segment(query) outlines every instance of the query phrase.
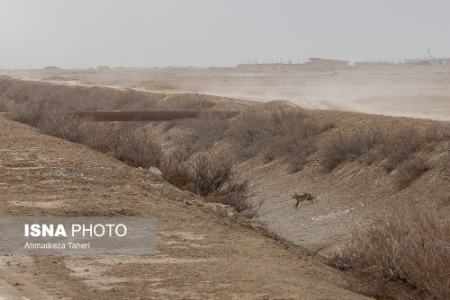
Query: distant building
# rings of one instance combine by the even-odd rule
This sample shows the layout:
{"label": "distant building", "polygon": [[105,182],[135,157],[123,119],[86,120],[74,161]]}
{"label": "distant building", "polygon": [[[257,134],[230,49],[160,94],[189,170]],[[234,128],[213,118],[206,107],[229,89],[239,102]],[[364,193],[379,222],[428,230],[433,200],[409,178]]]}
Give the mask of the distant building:
{"label": "distant building", "polygon": [[316,58],[310,58],[309,61],[305,65],[315,68],[344,68],[349,66],[350,62],[349,61],[337,60],[330,59]]}
{"label": "distant building", "polygon": [[450,66],[450,58],[444,58],[442,59],[438,59],[439,61],[439,65],[446,66]]}
{"label": "distant building", "polygon": [[99,65],[101,66],[97,66],[97,70],[100,71],[106,71],[110,69],[111,68],[107,65]]}
{"label": "distant building", "polygon": [[241,64],[237,66],[238,70],[242,72],[269,72],[287,72],[316,71],[320,72],[335,71],[350,68],[351,66],[350,62],[346,61],[329,59],[317,58],[310,58],[308,62],[300,64],[286,63],[282,63],[260,64],[256,63],[248,64]]}
{"label": "distant building", "polygon": [[61,69],[55,66],[47,66],[43,69],[49,71],[57,71]]}
{"label": "distant building", "polygon": [[276,63],[272,63],[270,64],[241,64],[237,66],[238,70],[242,72],[285,72],[294,71],[300,69],[301,64],[292,64]]}
{"label": "distant building", "polygon": [[355,62],[354,65],[357,66],[365,66],[369,67],[374,66],[385,66],[390,65],[390,63],[381,61],[362,61],[360,62]]}
{"label": "distant building", "polygon": [[406,64],[417,65],[437,66],[450,66],[450,58],[439,58],[429,57],[431,58],[412,59],[406,60]]}

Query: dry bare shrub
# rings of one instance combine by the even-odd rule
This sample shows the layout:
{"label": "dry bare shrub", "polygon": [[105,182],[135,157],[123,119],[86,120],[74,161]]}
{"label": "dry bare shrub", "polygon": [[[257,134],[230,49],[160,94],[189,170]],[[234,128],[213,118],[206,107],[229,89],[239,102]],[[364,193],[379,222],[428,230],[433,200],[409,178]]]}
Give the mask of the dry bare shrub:
{"label": "dry bare shrub", "polygon": [[164,158],[161,166],[161,170],[165,179],[176,186],[183,189],[189,190],[201,196],[206,196],[209,201],[220,203],[234,207],[239,212],[246,211],[253,207],[247,202],[248,190],[248,182],[235,183],[230,181],[232,163],[232,159],[227,151],[212,151],[204,153],[195,152],[191,149],[184,149],[181,147],[174,150]]}
{"label": "dry bare shrub", "polygon": [[0,112],[8,112],[10,110],[14,103],[10,100],[5,97],[0,96]]}
{"label": "dry bare shrub", "polygon": [[137,128],[134,126],[125,126],[124,126],[114,132],[114,135],[119,141],[113,154],[115,157],[131,166],[147,168],[152,167],[159,167],[162,159],[162,151],[159,143],[154,136],[142,128]]}
{"label": "dry bare shrub", "polygon": [[144,168],[155,167],[160,167],[163,154],[158,138],[144,128],[137,124],[98,122],[90,122],[84,124],[83,131],[83,143],[94,149],[103,152],[109,152],[116,158],[131,166]]}
{"label": "dry bare shrub", "polygon": [[124,109],[137,110],[141,110],[157,108],[159,101],[164,98],[164,95],[155,93],[144,93],[131,90],[123,91],[119,91],[111,88],[97,87],[63,86],[39,82],[33,82],[10,79],[0,79],[0,96],[14,100],[15,104],[29,106],[35,104],[51,108],[57,108],[65,112],[97,110],[120,110]]}
{"label": "dry bare shrub", "polygon": [[357,129],[347,132],[337,132],[331,135],[325,140],[321,146],[321,163],[327,171],[331,171],[344,161],[353,161],[365,155],[365,161],[369,163],[378,162],[382,162],[382,166],[389,172],[399,168],[401,178],[399,180],[404,183],[408,182],[408,176],[411,180],[424,171],[428,169],[425,166],[425,159],[424,155],[418,155],[422,150],[427,149],[435,144],[450,140],[450,135],[448,128],[441,126],[432,126],[425,128],[421,128],[402,125],[394,128],[363,128]]}
{"label": "dry bare shrub", "polygon": [[331,135],[323,142],[321,149],[321,164],[326,170],[331,171],[344,161],[352,161],[357,159],[368,152],[381,141],[381,135],[379,129],[369,129],[365,128],[363,129],[356,129],[355,131],[342,133],[338,132]]}
{"label": "dry bare shrub", "polygon": [[[449,148],[447,152],[447,155],[444,161],[443,168],[442,177],[448,181],[450,181],[450,148]],[[450,145],[448,146],[450,147]]]}
{"label": "dry bare shrub", "polygon": [[83,125],[83,134],[82,143],[90,147],[91,148],[101,152],[107,153],[109,152],[114,154],[117,150],[121,141],[118,133],[119,127],[116,123],[110,122],[85,122]]}
{"label": "dry bare shrub", "polygon": [[218,142],[225,138],[226,134],[232,123],[227,116],[219,115],[203,115],[199,118],[194,120],[183,120],[178,123],[178,127],[186,129],[190,134],[183,135],[181,142],[186,145],[199,152],[207,151],[211,148]]}
{"label": "dry bare shrub", "polygon": [[152,166],[159,167],[162,155],[158,140],[142,129],[138,129],[139,125],[133,126],[126,124],[118,125],[114,123],[110,126],[103,123],[96,123],[91,120],[78,117],[73,114],[54,111],[48,111],[42,108],[34,108],[34,106],[17,105],[15,110],[11,111],[13,119],[33,125],[37,127],[46,133],[74,142],[81,142],[97,150],[104,152],[110,152],[118,159],[134,167],[142,167],[147,168]]}
{"label": "dry bare shrub", "polygon": [[249,110],[242,113],[233,123],[230,133],[231,138],[234,139],[241,149],[240,154],[242,159],[247,159],[261,153],[269,160],[276,158],[285,158],[290,163],[294,170],[299,170],[306,161],[309,156],[316,151],[316,138],[325,131],[333,127],[331,122],[311,116],[304,112],[299,110],[279,110],[273,111]]}
{"label": "dry bare shrub", "polygon": [[269,146],[265,156],[278,157],[285,157],[293,172],[300,171],[307,162],[308,157],[317,151],[317,138],[324,132],[333,127],[332,123],[323,119],[315,118],[301,112],[286,113],[276,114],[271,117],[276,127],[272,137],[267,137],[266,142]]}
{"label": "dry bare shrub", "polygon": [[36,103],[30,103],[28,104],[15,104],[10,107],[9,112],[9,118],[15,121],[35,126],[39,123],[42,118],[42,115],[44,111],[43,107]]}
{"label": "dry bare shrub", "polygon": [[231,158],[226,151],[211,151],[207,153],[199,153],[189,148],[180,147],[171,151],[162,161],[161,170],[164,178],[174,185],[180,188],[189,190],[201,196],[205,196],[217,191],[229,180],[231,173],[231,169],[232,163]]}
{"label": "dry bare shrub", "polygon": [[172,184],[178,187],[183,189],[188,189],[192,190],[192,188],[187,188],[187,185],[191,182],[191,178],[189,162],[189,158],[192,154],[192,150],[182,146],[179,146],[166,154],[162,159],[160,169],[165,179]]}
{"label": "dry bare shrub", "polygon": [[193,184],[193,191],[199,195],[205,196],[220,189],[223,185],[223,184],[229,180],[231,174],[232,160],[226,151],[213,151],[215,152],[203,153],[198,153],[192,158],[191,167],[192,165],[191,180]]}
{"label": "dry bare shrub", "polygon": [[233,182],[227,184],[212,196],[212,201],[228,205],[236,209],[236,211],[241,212],[247,211],[252,208],[248,201],[249,188],[248,181],[237,183]]}
{"label": "dry bare shrub", "polygon": [[411,127],[402,127],[393,129],[384,134],[381,146],[379,150],[381,155],[385,158],[383,165],[388,171],[392,171],[401,163],[410,156],[418,151],[425,146],[428,141],[425,138],[424,132],[421,132],[419,129]]}
{"label": "dry bare shrub", "polygon": [[83,136],[82,125],[83,120],[70,114],[66,114],[58,112],[45,112],[40,115],[38,122],[36,126],[44,132],[51,135],[65,139],[69,141],[76,142],[80,142]]}
{"label": "dry bare shrub", "polygon": [[401,188],[405,188],[413,181],[421,175],[430,169],[430,166],[427,157],[423,154],[414,154],[414,155],[405,160],[398,166],[397,171],[396,177],[398,181]]}
{"label": "dry bare shrub", "polygon": [[[399,167],[402,163],[422,150],[426,149],[435,144],[447,141],[448,143],[450,140],[450,128],[447,126],[434,124],[426,127],[427,128],[407,127],[404,126],[389,130],[384,137],[380,149],[380,153],[385,159],[383,166],[389,171]],[[419,162],[416,157],[416,162]]]}
{"label": "dry bare shrub", "polygon": [[427,142],[446,141],[450,141],[450,126],[447,122],[446,124],[442,123],[433,123],[433,124],[427,127],[424,131],[424,138]]}
{"label": "dry bare shrub", "polygon": [[368,288],[371,295],[396,299],[450,299],[450,223],[439,219],[431,213],[427,214],[417,210],[407,211],[403,208],[401,213],[385,217],[374,224],[368,231],[355,234],[352,242],[339,254],[332,260],[332,264],[359,276]]}

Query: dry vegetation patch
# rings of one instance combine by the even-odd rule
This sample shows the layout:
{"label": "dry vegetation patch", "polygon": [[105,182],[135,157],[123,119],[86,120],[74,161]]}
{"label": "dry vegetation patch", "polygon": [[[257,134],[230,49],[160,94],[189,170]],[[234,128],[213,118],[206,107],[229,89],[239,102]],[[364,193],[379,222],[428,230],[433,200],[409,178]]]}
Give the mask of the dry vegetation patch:
{"label": "dry vegetation patch", "polygon": [[[217,114],[207,114],[196,120],[173,121],[164,123],[164,133],[178,127],[184,134],[175,137],[184,150],[191,149],[189,156],[190,166],[196,160],[192,158],[203,153],[213,153],[218,144],[230,143],[233,149],[233,161],[238,162],[261,156],[268,162],[279,159],[287,162],[293,172],[299,171],[315,153],[325,170],[331,171],[346,161],[359,160],[370,164],[374,163],[379,165],[396,178],[400,187],[404,188],[421,175],[433,167],[429,159],[429,153],[435,144],[450,142],[450,127],[442,125],[431,125],[423,127],[401,124],[390,127],[382,127],[367,125],[344,130],[337,128],[332,119],[323,114],[319,116],[297,108],[269,107],[254,104],[237,115]],[[116,124],[111,126],[100,123],[89,122],[65,112],[72,112],[122,109],[136,111],[148,109],[212,109],[217,105],[216,100],[207,96],[193,94],[168,96],[161,94],[142,93],[130,90],[120,91],[97,87],[69,87],[7,79],[2,79],[0,83],[0,102],[5,110],[9,110],[12,119],[35,126],[50,134],[76,142],[82,142],[100,151],[109,152],[130,165],[144,167],[159,166],[164,159],[163,167],[169,181],[180,187],[186,186],[190,182],[204,195],[209,188],[197,183],[205,180],[199,175],[204,173],[205,164],[212,165],[203,159],[196,163],[198,179],[191,181],[186,174],[193,172],[183,171],[187,161],[178,162],[177,154],[167,154],[167,158],[162,158],[160,141],[148,130],[127,129]],[[139,126],[143,127],[146,123],[134,122]],[[215,177],[214,171],[207,176]]]}
{"label": "dry vegetation patch", "polygon": [[10,106],[13,102],[2,96],[0,96],[0,112],[8,112],[10,110]]}
{"label": "dry vegetation patch", "polygon": [[379,220],[367,231],[354,234],[352,243],[345,248],[340,254],[333,259],[332,264],[342,269],[356,274],[365,281],[366,290],[374,296],[398,299],[450,299],[450,225],[436,216],[416,210],[410,211],[403,209],[401,213],[388,216]]}
{"label": "dry vegetation patch", "polygon": [[428,157],[425,154],[417,153],[410,156],[399,165],[397,171],[396,177],[399,184],[401,188],[405,188],[413,181],[431,168]]}
{"label": "dry vegetation patch", "polygon": [[432,168],[430,161],[431,152],[436,145],[444,143],[450,143],[450,126],[433,126],[423,127],[400,124],[392,128],[381,127],[359,128],[346,132],[336,132],[327,137],[320,148],[320,153],[321,163],[325,170],[330,172],[344,162],[358,160],[370,164],[377,163],[388,172],[392,172],[398,183],[401,188],[407,187],[413,181],[425,172]]}
{"label": "dry vegetation patch", "polygon": [[258,110],[254,109],[242,113],[234,122],[229,134],[230,139],[234,140],[240,147],[240,157],[243,159],[251,158],[261,153],[269,161],[278,158],[285,158],[295,172],[300,170],[307,161],[308,157],[312,155],[317,149],[317,140],[321,134],[334,127],[331,121],[311,116],[308,113],[298,109],[293,109],[289,110],[283,109],[269,111],[265,110]]}
{"label": "dry vegetation patch", "polygon": [[132,125],[119,127],[119,130],[115,130],[115,137],[117,145],[113,151],[113,155],[130,166],[146,168],[155,167],[160,167],[161,160],[163,155],[158,138],[143,128],[138,127],[136,128]]}
{"label": "dry vegetation patch", "polygon": [[82,128],[81,128],[83,120],[77,117],[67,114],[57,113],[59,112],[42,111],[40,115],[34,116],[32,117],[35,119],[36,125],[34,125],[43,131],[48,134],[68,140],[74,142],[82,142],[83,136],[84,134]]}
{"label": "dry vegetation patch", "polygon": [[[268,108],[263,105],[252,105],[237,115],[225,114],[206,114],[195,120],[188,120],[163,122],[163,134],[177,128],[182,134],[175,135],[171,145],[181,151],[163,151],[158,137],[151,132],[154,126],[147,126],[145,122],[124,122],[127,126],[116,123],[91,122],[66,112],[125,109],[137,111],[148,109],[212,109],[218,104],[207,96],[194,94],[166,96],[162,94],[140,93],[132,90],[120,91],[104,88],[67,87],[47,84],[5,79],[0,81],[0,103],[9,110],[12,119],[35,126],[47,133],[75,142],[82,142],[97,150],[111,153],[119,159],[133,166],[148,167],[152,166],[161,167],[165,177],[175,185],[203,195],[219,189],[221,185],[214,182],[227,180],[229,171],[233,164],[256,157],[263,157],[265,161],[282,160],[287,162],[293,172],[301,170],[311,157],[317,158],[326,171],[331,171],[344,162],[358,160],[371,164],[376,163],[393,175],[402,189],[433,167],[429,159],[429,153],[435,144],[450,141],[450,128],[441,125],[420,127],[401,124],[389,128],[367,125],[344,130],[337,129],[333,120],[325,114],[316,115],[297,108],[275,107]],[[203,155],[213,155],[223,142],[231,145],[233,160],[229,165],[216,166]],[[219,167],[224,169],[220,175]],[[223,157],[219,161],[228,161]]]}
{"label": "dry vegetation patch", "polygon": [[256,212],[256,207],[254,207],[248,202],[249,190],[249,186],[248,181],[238,183],[232,182],[228,183],[217,192],[213,195],[212,200],[213,201],[225,204],[235,208],[239,212],[250,212],[246,216],[253,217]]}
{"label": "dry vegetation patch", "polygon": [[374,146],[381,141],[381,132],[376,129],[369,129],[365,128],[363,129],[358,128],[349,132],[337,132],[334,134],[328,136],[323,143],[321,150],[321,163],[328,172],[332,170],[345,161],[350,161],[358,159],[365,154],[369,153]]}

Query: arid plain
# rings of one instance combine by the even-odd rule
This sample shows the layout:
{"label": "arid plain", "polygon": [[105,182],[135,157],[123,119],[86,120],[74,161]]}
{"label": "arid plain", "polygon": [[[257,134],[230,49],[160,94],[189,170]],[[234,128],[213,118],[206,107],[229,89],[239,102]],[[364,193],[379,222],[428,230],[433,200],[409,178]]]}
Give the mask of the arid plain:
{"label": "arid plain", "polygon": [[[135,288],[146,293],[135,297],[171,299],[175,298],[272,299],[347,299],[361,296],[356,293],[379,297],[398,295],[443,297],[450,290],[448,285],[431,286],[419,276],[406,274],[411,266],[400,264],[390,279],[384,272],[360,275],[366,261],[353,261],[343,254],[358,234],[391,215],[417,218],[417,212],[447,226],[450,206],[450,73],[444,68],[387,66],[348,71],[308,72],[242,72],[236,69],[138,69],[64,70],[52,68],[28,71],[9,71],[4,74],[21,80],[3,78],[0,87],[5,113],[2,120],[2,159],[5,214],[81,214],[88,212],[115,214],[146,212],[162,220],[160,239],[160,255],[144,261],[110,261],[100,258],[88,258],[84,261],[70,258],[37,258],[25,263],[18,258],[5,258],[4,272],[17,275],[2,278],[14,291],[25,295],[35,288],[16,280],[20,268],[42,270],[36,278],[27,278],[32,283],[45,277],[51,282],[52,276],[66,276],[73,285],[66,293],[44,284],[38,288],[56,298],[72,297],[81,290],[86,290],[85,299],[106,295],[122,297]],[[116,123],[110,128],[107,122],[75,121],[55,117],[56,107],[66,113],[72,110],[192,109],[210,111],[225,110],[238,112],[238,116],[132,124],[132,130]],[[108,146],[112,140],[98,141],[108,132],[119,140],[123,132],[136,136],[146,134],[159,144],[155,152],[153,144],[138,145],[153,149],[149,156],[159,156],[157,160],[124,156],[120,143],[115,149]],[[229,169],[223,184],[214,189],[199,192],[198,182],[188,179],[200,160],[210,162],[209,168]],[[313,195],[314,200],[297,203],[293,197],[296,193]],[[382,291],[379,284],[368,286],[364,276],[381,281],[390,288]],[[189,288],[184,285],[193,272],[201,278]],[[206,157],[221,158],[227,165],[213,165]],[[131,190],[124,195],[113,189],[119,185]],[[406,223],[405,229],[417,239],[416,230]],[[36,126],[40,131],[7,119],[8,118]],[[245,181],[247,191],[242,195],[237,192]],[[183,275],[173,283],[172,271]],[[173,167],[174,160],[189,171]],[[61,182],[71,187],[70,198]],[[58,269],[45,269],[50,263],[56,264]],[[183,172],[189,173],[182,181],[178,175]],[[235,278],[230,274],[245,274],[244,278]],[[225,272],[208,278],[219,269]],[[435,236],[446,237],[444,229]],[[147,290],[140,287],[152,281]],[[393,240],[398,232],[389,232]],[[445,282],[445,274],[436,281]],[[41,122],[53,117],[55,122]],[[253,279],[245,276],[255,271]],[[180,158],[177,151],[188,154]],[[137,273],[146,275],[137,280]]]}

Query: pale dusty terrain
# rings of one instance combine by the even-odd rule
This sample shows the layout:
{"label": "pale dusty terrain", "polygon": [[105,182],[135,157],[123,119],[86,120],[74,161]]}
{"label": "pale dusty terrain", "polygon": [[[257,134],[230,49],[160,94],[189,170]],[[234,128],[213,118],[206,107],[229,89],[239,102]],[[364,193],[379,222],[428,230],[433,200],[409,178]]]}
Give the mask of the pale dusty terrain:
{"label": "pale dusty terrain", "polygon": [[235,69],[222,70],[206,69],[189,70],[179,69],[113,69],[105,71],[69,70],[0,71],[0,74],[8,74],[18,78],[49,81],[60,84],[70,84],[99,85],[120,88],[133,88],[138,90],[171,93],[197,93],[265,102],[276,100],[284,100],[305,108],[350,111],[374,114],[431,119],[450,121],[450,68],[426,66],[397,67],[394,65],[380,68],[362,68],[354,71],[281,73],[247,73],[239,72]]}
{"label": "pale dusty terrain", "polygon": [[93,151],[83,146],[38,133],[36,129],[0,117],[0,215],[48,215],[69,216],[92,215],[143,215],[155,218],[158,230],[156,255],[149,257],[32,257],[0,256],[0,299],[363,299],[364,297],[345,289],[346,284],[342,275],[319,262],[304,255],[300,248],[287,249],[279,243],[267,237],[252,227],[214,211],[220,209],[173,187],[160,178],[144,170],[131,168],[107,156]]}
{"label": "pale dusty terrain", "polygon": [[[395,172],[388,172],[379,164],[369,164],[357,161],[343,163],[329,173],[319,164],[320,158],[317,153],[308,158],[309,163],[297,172],[292,172],[288,164],[280,157],[269,162],[262,157],[258,156],[240,163],[233,167],[237,182],[247,180],[251,186],[250,201],[257,209],[256,218],[276,234],[294,243],[326,257],[331,257],[350,241],[352,233],[358,230],[365,229],[378,218],[392,212],[400,214],[410,206],[419,208],[421,212],[438,211],[445,217],[450,214],[450,179],[442,167],[450,156],[449,144],[443,144],[438,146],[431,160],[431,169],[415,180],[407,188],[399,188],[395,178]],[[352,113],[321,111],[310,111],[310,113],[324,119],[334,118],[338,132],[353,131],[357,128],[374,127],[395,128],[401,125],[408,126],[431,126],[449,123],[424,120],[398,118]],[[295,208],[296,201],[291,197],[295,194],[310,193],[316,198],[312,203],[304,202]],[[186,131],[182,130],[170,130],[160,134],[166,139],[181,140]]]}

